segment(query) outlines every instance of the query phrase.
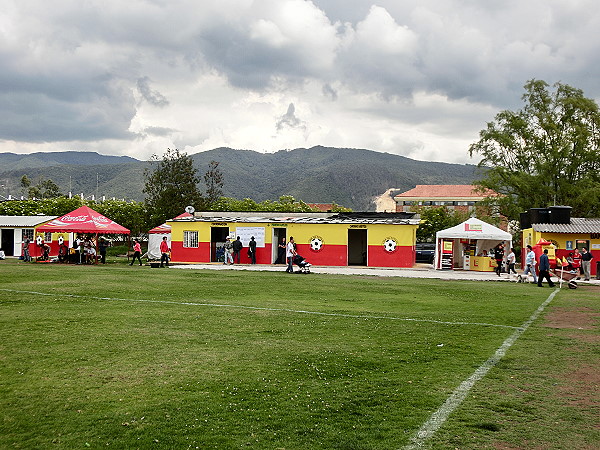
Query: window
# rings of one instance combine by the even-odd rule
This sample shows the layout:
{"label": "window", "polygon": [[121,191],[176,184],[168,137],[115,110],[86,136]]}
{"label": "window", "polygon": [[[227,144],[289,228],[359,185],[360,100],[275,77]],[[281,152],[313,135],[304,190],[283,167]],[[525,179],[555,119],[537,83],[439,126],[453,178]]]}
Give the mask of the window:
{"label": "window", "polygon": [[198,248],[198,231],[184,231],[183,244],[183,248]]}
{"label": "window", "polygon": [[30,241],[33,241],[34,237],[34,230],[32,229],[23,229],[22,232],[22,241],[25,241],[28,237]]}
{"label": "window", "polygon": [[44,242],[51,242],[52,240],[52,234],[51,232],[47,232],[45,233],[44,234]]}

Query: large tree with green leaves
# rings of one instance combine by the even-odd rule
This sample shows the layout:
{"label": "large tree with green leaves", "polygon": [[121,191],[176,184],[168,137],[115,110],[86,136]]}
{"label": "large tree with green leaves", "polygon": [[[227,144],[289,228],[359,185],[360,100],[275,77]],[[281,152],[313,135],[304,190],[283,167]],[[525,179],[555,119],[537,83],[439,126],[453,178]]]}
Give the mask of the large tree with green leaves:
{"label": "large tree with green leaves", "polygon": [[546,82],[539,80],[530,80],[524,86],[525,92],[522,98],[526,106],[517,111],[501,111],[480,133],[480,139],[470,146],[469,152],[472,158],[476,154],[482,157],[479,166],[485,169],[483,178],[475,183],[482,188],[492,189],[502,195],[489,200],[498,205],[502,214],[512,219],[517,219],[519,213],[534,207],[544,207],[554,205],[568,205],[573,207],[573,215],[583,217],[600,217],[600,113],[596,102],[584,96],[583,91],[559,82],[550,87]]}
{"label": "large tree with green leaves", "polygon": [[198,187],[200,179],[191,157],[177,149],[168,149],[161,158],[154,154],[150,162],[152,170],[146,169],[144,174],[145,184],[143,191],[146,195],[145,204],[153,226],[160,224],[184,212],[186,206],[190,205],[197,209],[203,209],[205,201]]}
{"label": "large tree with green leaves", "polygon": [[40,178],[38,181],[37,185],[32,185],[31,180],[25,175],[23,175],[20,182],[21,186],[26,192],[29,199],[42,199],[57,198],[61,196],[60,189],[58,185],[53,180]]}

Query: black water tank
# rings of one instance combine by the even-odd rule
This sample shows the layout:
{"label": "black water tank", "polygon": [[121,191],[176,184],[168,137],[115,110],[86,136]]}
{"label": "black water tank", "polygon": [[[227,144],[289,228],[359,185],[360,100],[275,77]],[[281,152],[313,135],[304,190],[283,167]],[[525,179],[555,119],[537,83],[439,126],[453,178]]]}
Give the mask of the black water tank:
{"label": "black water tank", "polygon": [[544,211],[547,209],[545,208],[531,208],[529,211],[529,219],[531,223],[543,223],[540,218],[540,211]]}
{"label": "black water tank", "polygon": [[538,217],[540,221],[539,223],[545,223],[543,224],[551,223],[551,219],[550,210],[547,208],[542,208],[538,213]]}
{"label": "black water tank", "polygon": [[520,226],[521,230],[523,230],[531,228],[530,212],[523,212],[521,213],[520,214]]}
{"label": "black water tank", "polygon": [[553,206],[549,208],[550,212],[550,217],[551,223],[556,224],[570,224],[571,212],[572,207],[566,206]]}

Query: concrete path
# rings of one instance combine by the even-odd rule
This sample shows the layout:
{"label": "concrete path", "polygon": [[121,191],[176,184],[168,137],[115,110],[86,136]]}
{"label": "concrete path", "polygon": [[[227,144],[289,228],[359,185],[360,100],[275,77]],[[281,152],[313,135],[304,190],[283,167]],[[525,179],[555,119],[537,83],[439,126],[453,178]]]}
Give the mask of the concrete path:
{"label": "concrete path", "polygon": [[[516,278],[509,279],[507,275],[503,273],[500,278],[493,272],[480,272],[457,270],[434,270],[430,264],[418,264],[412,268],[375,268],[360,266],[311,266],[311,274],[361,275],[385,277],[426,278],[452,280],[493,281],[514,282]],[[280,272],[286,276],[285,270],[286,266],[282,265],[250,265],[246,264],[226,265],[219,263],[206,264],[172,265],[170,268],[187,269],[231,270],[262,271],[267,271]],[[600,280],[593,279],[589,281],[577,280],[578,284],[584,285],[587,284],[600,286]],[[553,281],[558,282],[557,278],[553,278]],[[565,281],[562,286],[566,286]]]}

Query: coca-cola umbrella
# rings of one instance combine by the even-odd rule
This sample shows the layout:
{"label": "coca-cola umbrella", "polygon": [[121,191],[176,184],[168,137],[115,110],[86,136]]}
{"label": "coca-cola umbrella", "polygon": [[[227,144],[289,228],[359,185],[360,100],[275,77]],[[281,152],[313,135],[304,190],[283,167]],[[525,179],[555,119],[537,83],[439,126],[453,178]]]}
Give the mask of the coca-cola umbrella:
{"label": "coca-cola umbrella", "polygon": [[93,234],[97,245],[97,239],[99,234],[130,234],[130,230],[101,214],[89,207],[84,205],[73,211],[36,228],[36,232],[61,232]]}

